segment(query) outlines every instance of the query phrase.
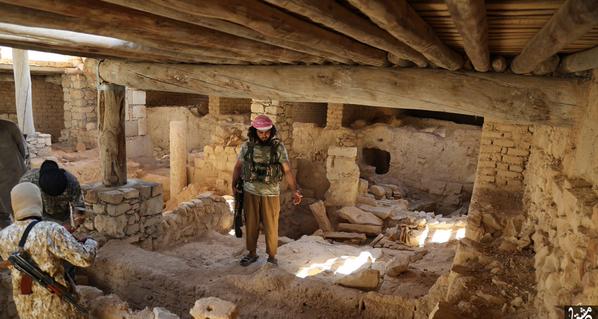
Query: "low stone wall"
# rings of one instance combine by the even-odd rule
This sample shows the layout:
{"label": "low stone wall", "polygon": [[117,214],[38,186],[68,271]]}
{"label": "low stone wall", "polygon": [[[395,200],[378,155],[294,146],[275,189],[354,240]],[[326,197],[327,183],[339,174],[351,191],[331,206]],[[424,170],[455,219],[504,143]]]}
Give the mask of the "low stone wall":
{"label": "low stone wall", "polygon": [[105,239],[125,239],[131,243],[137,243],[146,249],[153,249],[153,242],[158,236],[158,226],[162,220],[162,212],[164,205],[161,185],[157,183],[134,180],[129,180],[127,184],[119,187],[105,187],[101,184],[83,185],[82,189],[86,206],[86,217],[83,225],[86,231],[98,234]]}
{"label": "low stone wall", "polygon": [[50,134],[46,134],[37,132],[38,133],[32,134],[27,136],[26,141],[29,153],[31,159],[39,157],[42,157],[50,155],[52,142],[51,141],[52,136]]}
{"label": "low stone wall", "polygon": [[222,233],[229,232],[233,224],[233,213],[229,205],[223,197],[208,192],[199,195],[194,199],[181,203],[178,207],[171,211],[164,212],[163,217],[159,225],[157,236],[153,243],[153,249],[156,250],[162,249],[188,242],[203,235],[209,231],[216,231]]}

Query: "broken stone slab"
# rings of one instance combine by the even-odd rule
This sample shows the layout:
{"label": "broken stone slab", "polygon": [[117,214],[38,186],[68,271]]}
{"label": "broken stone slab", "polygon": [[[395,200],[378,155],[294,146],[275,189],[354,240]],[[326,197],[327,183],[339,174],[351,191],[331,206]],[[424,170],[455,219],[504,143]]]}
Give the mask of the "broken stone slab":
{"label": "broken stone slab", "polygon": [[166,309],[161,307],[156,307],[153,309],[154,319],[180,319],[180,317],[178,315],[174,314]]}
{"label": "broken stone slab", "polygon": [[376,206],[378,205],[376,199],[365,195],[358,195],[356,198],[356,203],[360,204],[359,203],[368,205],[372,206]]}
{"label": "broken stone slab", "polygon": [[234,319],[238,318],[239,314],[237,307],[234,303],[214,297],[208,297],[197,300],[194,305],[190,312],[194,319]]}
{"label": "broken stone slab", "polygon": [[377,185],[372,185],[370,186],[369,187],[369,192],[373,194],[376,198],[377,199],[381,199],[385,197],[386,195],[386,191],[384,188],[384,187]]}
{"label": "broken stone slab", "polygon": [[107,191],[101,192],[99,194],[99,199],[104,202],[112,204],[119,204],[123,201],[124,197],[124,195],[121,191],[117,190],[109,190],[111,191]]}
{"label": "broken stone slab", "polygon": [[364,179],[360,178],[359,180],[358,189],[358,193],[359,195],[363,195],[367,194],[368,190],[368,181]]}
{"label": "broken stone slab", "polygon": [[366,238],[365,234],[358,233],[340,232],[325,232],[324,234],[324,238],[333,240],[338,241],[348,242],[357,244],[361,244],[365,242]]}
{"label": "broken stone slab", "polygon": [[356,207],[352,206],[348,206],[342,208],[337,211],[338,216],[354,224],[362,224],[382,226],[383,221],[375,215],[369,212],[364,211]]}
{"label": "broken stone slab", "polygon": [[356,206],[361,210],[372,213],[383,220],[389,218],[392,213],[393,209],[392,207],[382,207],[372,206],[364,204],[360,204]]}
{"label": "broken stone slab", "polygon": [[388,275],[392,277],[396,277],[405,272],[409,269],[409,265],[411,261],[410,256],[406,255],[401,255],[394,257],[386,266],[386,268],[385,273]]}
{"label": "broken stone slab", "polygon": [[378,287],[380,280],[380,272],[377,270],[371,269],[367,269],[362,271],[348,275],[337,280],[336,283],[342,286],[364,290],[374,290]]}
{"label": "broken stone slab", "polygon": [[310,211],[311,210],[319,226],[323,231],[328,232],[334,231],[326,212],[326,208],[323,201],[319,201],[314,203],[310,205],[309,204]]}
{"label": "broken stone slab", "polygon": [[379,234],[383,231],[381,226],[371,225],[356,224],[344,223],[339,223],[337,226],[338,230],[341,231],[352,232],[363,233],[367,235],[372,235],[374,236]]}

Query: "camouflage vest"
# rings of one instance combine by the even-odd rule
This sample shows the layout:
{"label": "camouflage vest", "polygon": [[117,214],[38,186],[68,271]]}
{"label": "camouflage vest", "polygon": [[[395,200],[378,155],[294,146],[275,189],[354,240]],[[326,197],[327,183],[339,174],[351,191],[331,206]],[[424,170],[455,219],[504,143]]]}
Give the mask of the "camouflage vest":
{"label": "camouflage vest", "polygon": [[257,163],[254,156],[255,142],[247,142],[247,151],[244,157],[243,174],[243,180],[246,182],[260,182],[266,184],[278,183],[282,180],[284,173],[281,164],[278,159],[279,155],[277,151],[281,142],[277,139],[272,139],[270,145],[269,144],[270,152],[268,158],[261,158]]}

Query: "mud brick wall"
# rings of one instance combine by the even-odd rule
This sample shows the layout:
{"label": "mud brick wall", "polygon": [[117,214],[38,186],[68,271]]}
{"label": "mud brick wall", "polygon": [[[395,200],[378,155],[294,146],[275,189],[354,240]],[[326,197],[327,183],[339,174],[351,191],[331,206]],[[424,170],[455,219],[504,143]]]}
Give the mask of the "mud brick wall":
{"label": "mud brick wall", "polygon": [[292,102],[285,102],[290,108],[290,116],[292,119],[293,123],[313,123],[320,127],[326,126],[326,120],[327,104],[325,103]]}
{"label": "mud brick wall", "polygon": [[[39,132],[50,134],[53,141],[58,141],[61,131],[64,127],[63,93],[59,76],[32,76],[32,104],[35,129]],[[2,81],[0,87],[0,114],[0,118],[11,120],[15,122],[17,121],[15,101],[15,91],[14,82],[10,81]]]}
{"label": "mud brick wall", "polygon": [[230,98],[220,97],[219,110],[219,114],[223,115],[230,114],[240,114],[251,113],[251,99],[235,98]]}
{"label": "mud brick wall", "polygon": [[530,151],[533,134],[533,127],[525,125],[502,124],[497,122],[486,121],[483,126],[480,145],[480,150],[476,182],[478,185],[512,191],[521,191],[523,188],[523,178]]}

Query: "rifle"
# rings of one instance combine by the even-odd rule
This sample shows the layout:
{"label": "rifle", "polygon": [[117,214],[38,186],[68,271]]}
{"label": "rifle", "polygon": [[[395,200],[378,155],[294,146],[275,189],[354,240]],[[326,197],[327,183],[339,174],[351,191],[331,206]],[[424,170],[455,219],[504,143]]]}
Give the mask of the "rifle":
{"label": "rifle", "polygon": [[8,261],[18,270],[30,277],[53,294],[58,295],[63,300],[73,305],[80,313],[87,315],[87,310],[77,303],[77,297],[70,292],[68,288],[57,282],[50,276],[39,269],[36,265],[29,261],[27,257],[25,257],[26,253],[15,252],[9,256]]}
{"label": "rifle", "polygon": [[240,177],[235,186],[236,190],[234,200],[235,198],[234,221],[234,225],[235,235],[237,238],[241,238],[243,234],[242,232],[243,220],[243,181]]}

